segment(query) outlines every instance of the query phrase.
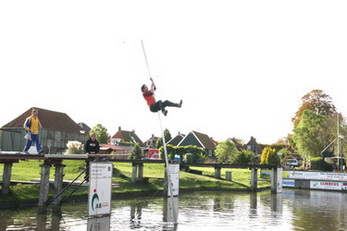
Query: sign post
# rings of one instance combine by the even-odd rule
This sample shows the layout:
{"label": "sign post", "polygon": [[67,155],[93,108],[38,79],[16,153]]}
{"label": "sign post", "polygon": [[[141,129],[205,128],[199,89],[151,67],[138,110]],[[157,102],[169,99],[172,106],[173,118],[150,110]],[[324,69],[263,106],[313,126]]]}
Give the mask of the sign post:
{"label": "sign post", "polygon": [[107,215],[111,213],[112,179],[113,165],[109,162],[92,162],[90,165],[90,175],[89,179],[90,183],[89,185],[88,208],[88,216],[94,216]]}
{"label": "sign post", "polygon": [[[178,196],[179,194],[179,176],[180,164],[174,163],[176,164],[169,164],[169,168],[168,166],[169,171],[168,171],[170,175],[172,191],[172,196]],[[171,193],[169,189],[169,185],[166,185],[167,196],[170,197],[171,195]],[[168,177],[165,178],[168,180]]]}

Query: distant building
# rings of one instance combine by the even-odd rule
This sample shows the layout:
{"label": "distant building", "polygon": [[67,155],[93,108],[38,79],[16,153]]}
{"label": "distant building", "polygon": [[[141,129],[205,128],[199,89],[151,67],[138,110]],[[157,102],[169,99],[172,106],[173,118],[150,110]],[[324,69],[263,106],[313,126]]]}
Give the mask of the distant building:
{"label": "distant building", "polygon": [[228,140],[234,143],[238,151],[240,152],[245,149],[244,144],[243,144],[234,137],[235,138],[228,138]]}
{"label": "distant building", "polygon": [[121,129],[121,127],[119,127],[119,129],[115,135],[113,135],[109,141],[109,144],[117,146],[125,150],[125,153],[131,153],[132,150],[134,145],[138,143],[139,144],[141,145],[142,143],[141,139],[137,136],[134,130],[132,131],[126,131]]}
{"label": "distant building", "polygon": [[167,144],[173,145],[174,146],[178,146],[178,144],[182,141],[185,136],[183,133],[182,135],[179,131],[178,135],[177,135],[166,143]]}
{"label": "distant building", "polygon": [[261,155],[262,151],[262,148],[260,146],[256,141],[256,139],[252,136],[250,140],[246,145],[246,147],[245,145],[246,150],[250,150],[251,151],[256,155]]}
{"label": "distant building", "polygon": [[194,131],[192,131],[181,140],[177,146],[182,146],[195,145],[195,146],[203,148],[205,150],[209,157],[213,157],[216,146],[216,145],[210,137],[205,134]]}
{"label": "distant building", "polygon": [[87,125],[84,123],[81,122],[77,124],[82,128],[80,129],[84,130],[86,134],[90,134],[89,133],[91,130],[91,128]]}
{"label": "distant building", "polygon": [[160,137],[155,137],[153,133],[151,137],[152,138],[150,138],[146,141],[142,143],[141,147],[145,149],[151,149],[156,148],[156,145],[159,138],[160,140]]}
{"label": "distant building", "polygon": [[[66,114],[64,113],[52,111],[40,108],[37,108],[39,113],[38,115],[42,126],[40,133],[40,141],[42,146],[46,153],[63,153],[67,148],[66,146],[69,141],[78,141],[84,143],[88,137],[85,131]],[[22,151],[25,145],[26,141],[24,138],[25,132],[23,125],[26,118],[30,116],[33,108],[30,108],[24,113],[5,125],[1,129],[1,134],[0,138],[1,150],[6,151]]]}

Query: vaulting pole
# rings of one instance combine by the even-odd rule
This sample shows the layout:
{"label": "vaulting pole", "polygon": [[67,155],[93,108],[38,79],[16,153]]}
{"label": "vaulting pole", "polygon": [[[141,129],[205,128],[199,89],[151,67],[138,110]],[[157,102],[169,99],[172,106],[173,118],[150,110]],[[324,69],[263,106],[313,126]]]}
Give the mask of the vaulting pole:
{"label": "vaulting pole", "polygon": [[[158,114],[160,125],[162,136],[164,152],[166,167],[166,171],[168,188],[170,193],[171,205],[173,212],[174,219],[174,223],[177,224],[177,218],[173,200],[174,200],[173,195],[173,186],[169,170],[169,164],[168,157],[164,132],[161,119],[160,112],[158,112]],[[151,78],[150,68],[149,67],[147,58],[143,41],[141,39],[141,43],[146,64],[149,76]]]}

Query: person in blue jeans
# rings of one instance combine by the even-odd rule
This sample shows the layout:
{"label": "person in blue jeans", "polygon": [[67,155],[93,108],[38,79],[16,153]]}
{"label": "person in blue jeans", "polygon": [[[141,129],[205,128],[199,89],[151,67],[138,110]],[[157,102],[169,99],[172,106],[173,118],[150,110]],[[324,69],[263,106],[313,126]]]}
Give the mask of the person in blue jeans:
{"label": "person in blue jeans", "polygon": [[24,127],[26,131],[26,135],[25,137],[27,140],[24,150],[24,154],[29,154],[29,152],[28,151],[32,144],[32,142],[35,142],[36,147],[38,154],[42,154],[43,152],[43,150],[40,144],[39,135],[39,129],[43,127],[42,126],[38,117],[38,110],[35,108],[33,108],[32,111],[32,115],[27,118],[24,123],[23,127]]}

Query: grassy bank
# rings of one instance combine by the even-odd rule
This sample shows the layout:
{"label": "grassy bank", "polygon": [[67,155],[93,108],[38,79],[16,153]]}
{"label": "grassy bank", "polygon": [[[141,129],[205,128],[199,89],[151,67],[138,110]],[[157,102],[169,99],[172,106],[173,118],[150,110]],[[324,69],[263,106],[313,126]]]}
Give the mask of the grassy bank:
{"label": "grassy bank", "polygon": [[[222,179],[214,179],[214,168],[191,168],[202,171],[202,175],[193,174],[180,171],[180,190],[232,190],[249,190],[250,186],[250,170],[246,169],[221,169]],[[164,164],[144,164],[144,177],[149,178],[148,182],[139,183],[131,181],[132,167],[131,163],[114,163],[113,183],[119,186],[112,189],[114,197],[123,197],[133,195],[138,195],[153,194],[159,191],[163,190],[164,178]],[[0,205],[7,206],[26,204],[30,203],[37,204],[39,193],[39,184],[18,184],[11,187],[11,193],[6,196],[0,195]],[[11,181],[31,181],[34,179],[39,179],[41,170],[40,166],[42,162],[38,160],[22,161],[13,165]],[[70,160],[63,163],[67,166],[64,169],[64,180],[72,180],[82,172],[85,167],[85,161]],[[82,186],[74,193],[72,199],[87,198],[88,194],[88,186]],[[271,185],[268,179],[258,178],[258,188],[266,188]],[[226,171],[232,171],[232,181],[223,180]],[[76,187],[74,185],[64,192],[63,199]],[[49,195],[50,199],[53,199],[54,191],[52,186]],[[50,179],[54,179],[54,168],[51,168]],[[2,173],[3,169],[0,165],[0,179],[2,179]],[[83,181],[83,175],[78,180]]]}

